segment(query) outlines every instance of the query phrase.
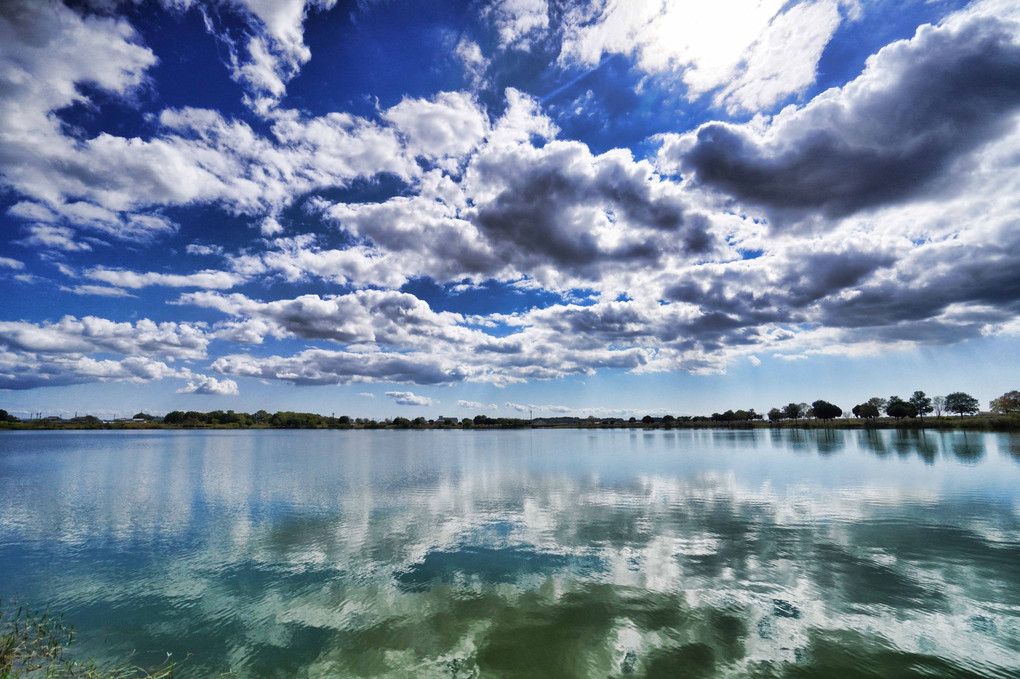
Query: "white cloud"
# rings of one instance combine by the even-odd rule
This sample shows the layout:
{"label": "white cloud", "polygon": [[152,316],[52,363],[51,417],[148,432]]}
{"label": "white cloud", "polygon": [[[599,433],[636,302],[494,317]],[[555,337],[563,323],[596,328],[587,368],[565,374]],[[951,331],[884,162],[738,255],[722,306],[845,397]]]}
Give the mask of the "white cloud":
{"label": "white cloud", "polygon": [[406,99],[382,113],[383,119],[391,123],[404,140],[404,146],[410,154],[437,161],[449,158],[455,160],[474,150],[488,131],[489,124],[486,116],[474,99],[466,93],[441,92],[430,100],[418,99]]}
{"label": "white cloud", "polygon": [[21,270],[25,268],[24,263],[19,260],[7,257],[0,257],[0,267],[8,268],[17,270]]}
{"label": "white cloud", "polygon": [[495,410],[498,406],[495,404],[485,404],[476,401],[462,400],[458,400],[457,404],[460,407],[478,410],[486,409],[489,410]]}
{"label": "white cloud", "polygon": [[[218,202],[234,212],[255,216],[272,215],[299,195],[320,187],[342,185],[350,179],[388,172],[407,179],[420,172],[412,159],[406,156],[394,130],[343,113],[307,119],[294,111],[274,111],[270,136],[262,136],[242,122],[225,120],[218,112],[194,109],[165,110],[159,114],[157,134],[150,139],[118,137],[105,132],[84,140],[65,135],[53,111],[87,101],[77,86],[84,82],[123,97],[145,82],[145,72],[157,62],[126,21],[97,16],[86,18],[62,5],[19,2],[4,3],[0,15],[0,62],[5,63],[5,86],[0,89],[0,167],[5,183],[30,201],[11,209],[14,215],[29,222],[31,243],[46,247],[83,250],[88,246],[74,240],[67,229],[86,229],[113,238],[147,241],[173,233],[178,226],[154,211],[155,207]],[[257,3],[256,12],[266,20],[275,41],[303,60],[300,26],[306,3]]]}
{"label": "white cloud", "polygon": [[388,391],[384,394],[393,400],[397,405],[414,406],[430,406],[435,405],[439,402],[427,396],[417,395],[411,392],[401,391]]}
{"label": "white cloud", "polygon": [[465,375],[455,359],[420,352],[398,353],[340,351],[309,349],[290,357],[275,356],[259,357],[243,354],[222,356],[213,362],[212,368],[221,374],[287,381],[299,385],[328,384],[348,384],[362,382],[390,382],[410,384],[448,384],[463,381]]}
{"label": "white cloud", "polygon": [[87,356],[14,352],[0,350],[0,389],[19,390],[50,386],[62,386],[94,382],[125,381],[138,384],[166,378],[179,376],[178,372],[162,362],[140,356],[129,357],[119,360],[108,359],[98,360]]}
{"label": "white cloud", "polygon": [[195,243],[191,243],[186,246],[185,250],[189,254],[204,256],[217,256],[223,254],[223,248],[218,245],[201,244]]}
{"label": "white cloud", "polygon": [[492,4],[483,11],[483,15],[491,20],[497,29],[499,38],[499,45],[504,48],[530,49],[532,41],[543,34],[549,26],[549,9],[547,0],[494,0]]}
{"label": "white cloud", "polygon": [[[248,9],[255,20],[251,22],[252,33],[248,38],[241,57],[235,46],[232,51],[234,78],[248,86],[252,95],[248,100],[255,110],[264,115],[271,115],[273,108],[285,93],[288,82],[299,73],[300,69],[311,57],[311,52],[304,42],[303,25],[310,9],[324,11],[332,8],[337,0],[232,0]],[[221,37],[229,42],[229,38],[225,35]]]}
{"label": "white cloud", "polygon": [[236,395],[239,393],[237,384],[235,381],[228,379],[219,380],[212,377],[201,375],[195,375],[193,379],[189,380],[185,386],[177,390],[176,393],[183,394],[226,395]]}
{"label": "white cloud", "polygon": [[461,61],[464,67],[466,77],[474,89],[479,89],[486,84],[486,72],[490,64],[490,60],[485,58],[480,47],[477,43],[466,38],[462,38],[456,47],[455,54]]}
{"label": "white cloud", "polygon": [[814,83],[816,64],[840,20],[835,0],[798,3],[790,7],[782,0],[719,0],[710,3],[693,1],[635,0],[624,3],[583,4],[568,11],[564,21],[564,41],[559,61],[594,66],[606,54],[635,55],[640,68],[650,73],[677,72],[693,98],[735,82],[716,97],[717,105],[754,110],[766,108]]}
{"label": "white cloud", "polygon": [[394,291],[360,290],[350,294],[332,296],[306,295],[290,300],[279,300],[266,303],[250,299],[240,294],[225,295],[207,292],[183,294],[178,303],[214,308],[231,315],[257,319],[267,323],[267,330],[278,336],[295,336],[305,339],[325,339],[344,344],[362,344],[369,343],[406,348],[423,348],[440,343],[456,343],[466,339],[472,332],[458,326],[463,320],[461,315],[448,312],[434,313],[426,303],[410,294]]}
{"label": "white cloud", "polygon": [[787,96],[802,91],[814,83],[817,76],[817,65],[826,46],[840,23],[839,7],[834,0],[798,4],[774,18],[755,43],[748,48],[744,58],[744,66],[736,71],[733,78],[714,95],[715,105],[726,107],[732,115],[741,111],[757,111],[767,109]]}
{"label": "white cloud", "polygon": [[187,287],[195,287],[209,289],[227,289],[245,282],[245,277],[235,273],[212,270],[206,270],[190,274],[169,274],[154,272],[141,273],[119,269],[107,269],[100,266],[87,271],[85,275],[89,278],[111,284],[116,286],[136,289],[148,286]]}
{"label": "white cloud", "polygon": [[175,358],[192,359],[205,357],[209,338],[201,326],[170,322],[159,323],[146,319],[133,323],[112,321],[92,316],[80,318],[65,316],[59,321],[36,324],[24,321],[0,321],[0,344],[12,351],[35,353],[76,353],[107,352],[129,355],[160,356],[171,359]]}
{"label": "white cloud", "polygon": [[80,295],[92,295],[114,297],[135,297],[132,294],[120,288],[85,284],[87,285],[78,285],[71,287],[62,287],[61,289]]}
{"label": "white cloud", "polygon": [[62,250],[67,252],[88,251],[93,248],[87,243],[76,240],[77,233],[71,228],[41,224],[28,225],[24,230],[27,236],[13,242],[27,247]]}

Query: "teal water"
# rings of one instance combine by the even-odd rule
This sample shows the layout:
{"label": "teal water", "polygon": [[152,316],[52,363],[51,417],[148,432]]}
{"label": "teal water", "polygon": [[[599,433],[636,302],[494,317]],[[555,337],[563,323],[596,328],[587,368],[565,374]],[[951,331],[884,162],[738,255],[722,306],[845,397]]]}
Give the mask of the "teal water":
{"label": "teal water", "polygon": [[47,607],[77,626],[77,651],[106,662],[158,665],[169,652],[183,661],[178,677],[314,677],[1020,677],[1020,436],[1007,434],[831,431],[563,431],[11,432],[0,435],[0,599]]}

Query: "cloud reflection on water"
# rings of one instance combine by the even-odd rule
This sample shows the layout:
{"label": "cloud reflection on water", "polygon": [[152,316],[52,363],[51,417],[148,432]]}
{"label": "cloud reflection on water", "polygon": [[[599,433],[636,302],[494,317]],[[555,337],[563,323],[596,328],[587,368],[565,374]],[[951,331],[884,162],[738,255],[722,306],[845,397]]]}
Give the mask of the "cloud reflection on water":
{"label": "cloud reflection on water", "polygon": [[948,677],[1016,671],[1020,648],[1020,477],[1013,436],[890,431],[572,432],[276,432],[22,438],[0,458],[0,565],[17,574],[0,594],[31,598],[63,610],[78,624],[89,652],[114,658],[133,649],[157,661],[165,650],[194,654],[183,670],[197,676],[230,669],[251,676],[644,676],[729,673],[751,676],[823,676],[842,659],[880,669],[891,677],[931,670]]}

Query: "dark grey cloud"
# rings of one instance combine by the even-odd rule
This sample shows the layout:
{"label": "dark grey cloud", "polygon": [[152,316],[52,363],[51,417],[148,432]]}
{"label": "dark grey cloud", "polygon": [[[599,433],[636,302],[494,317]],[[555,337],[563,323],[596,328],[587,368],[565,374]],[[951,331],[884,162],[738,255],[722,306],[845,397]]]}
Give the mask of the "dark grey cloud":
{"label": "dark grey cloud", "polygon": [[1020,313],[1020,236],[1006,242],[968,247],[955,246],[951,243],[926,248],[900,264],[895,276],[880,278],[860,287],[860,293],[847,299],[833,298],[822,303],[820,321],[828,326],[850,328],[869,328],[880,339],[917,339],[921,341],[948,343],[979,335],[987,325],[1006,322]]}
{"label": "dark grey cloud", "polygon": [[[714,245],[704,218],[685,216],[685,206],[675,193],[657,191],[647,166],[635,162],[624,154],[609,154],[593,158],[581,144],[552,144],[536,154],[500,153],[479,160],[474,167],[483,183],[500,189],[494,198],[478,202],[470,219],[478,226],[503,260],[524,270],[547,264],[589,278],[598,278],[603,266],[614,264],[654,265],[665,251],[681,249],[694,254],[706,252]],[[611,244],[600,240],[598,229],[606,219],[620,225],[621,237]]]}
{"label": "dark grey cloud", "polygon": [[420,353],[406,354],[360,353],[311,349],[290,357],[271,356],[267,357],[254,357],[246,355],[230,355],[219,358],[212,365],[212,369],[222,374],[288,381],[297,385],[336,384],[349,384],[355,382],[389,382],[426,385],[462,382],[468,376],[461,367],[444,358]]}
{"label": "dark grey cloud", "polygon": [[78,354],[60,355],[36,354],[25,352],[0,352],[0,390],[21,390],[52,386],[64,386],[97,382],[126,381],[136,383],[143,383],[170,377],[197,377],[188,370],[174,370],[164,363],[145,357],[135,356],[117,360],[110,359],[98,360]]}
{"label": "dark grey cloud", "polygon": [[1008,130],[1011,115],[1020,105],[1020,49],[1004,25],[993,19],[975,19],[962,26],[922,27],[912,40],[887,46],[872,60],[867,71],[841,91],[825,94],[795,113],[779,116],[764,139],[748,129],[722,123],[707,123],[697,131],[695,144],[686,150],[664,149],[666,159],[679,160],[683,169],[696,173],[697,181],[742,199],[774,209],[819,210],[830,216],[843,216],[865,208],[899,202],[929,187],[955,160]]}
{"label": "dark grey cloud", "polygon": [[894,253],[865,249],[855,250],[829,251],[810,253],[803,256],[796,256],[791,259],[789,268],[783,273],[777,288],[783,291],[787,305],[797,308],[804,307],[844,290],[854,288],[878,269],[894,265],[897,259]]}

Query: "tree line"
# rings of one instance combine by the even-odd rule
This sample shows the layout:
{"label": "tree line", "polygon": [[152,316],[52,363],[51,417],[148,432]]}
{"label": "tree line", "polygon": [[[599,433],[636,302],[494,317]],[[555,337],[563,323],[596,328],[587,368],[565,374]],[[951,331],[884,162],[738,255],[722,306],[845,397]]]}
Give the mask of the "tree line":
{"label": "tree line", "polygon": [[[768,417],[770,424],[807,419],[828,420],[848,416],[870,421],[884,415],[897,419],[954,414],[961,416],[979,413],[979,400],[964,392],[954,392],[947,395],[930,397],[918,389],[907,399],[894,395],[887,398],[874,397],[854,406],[847,415],[840,407],[824,400],[817,400],[812,403],[793,403],[770,409],[765,416],[752,408],[713,413],[709,416],[645,416],[641,418],[539,418],[535,420],[481,415],[461,419],[440,417],[435,419],[398,417],[390,419],[353,418],[345,415],[337,417],[304,412],[282,411],[272,413],[262,410],[252,413],[217,410],[207,412],[174,410],[161,417],[138,412],[129,420],[105,422],[91,415],[66,419],[55,417],[22,421],[0,408],[0,425],[30,425],[34,428],[108,428],[118,426],[309,428],[522,428],[532,426],[630,426],[659,427],[710,426],[717,424],[749,426]],[[1020,391],[1014,389],[991,401],[989,407],[992,413],[1004,416],[1020,416]]]}

